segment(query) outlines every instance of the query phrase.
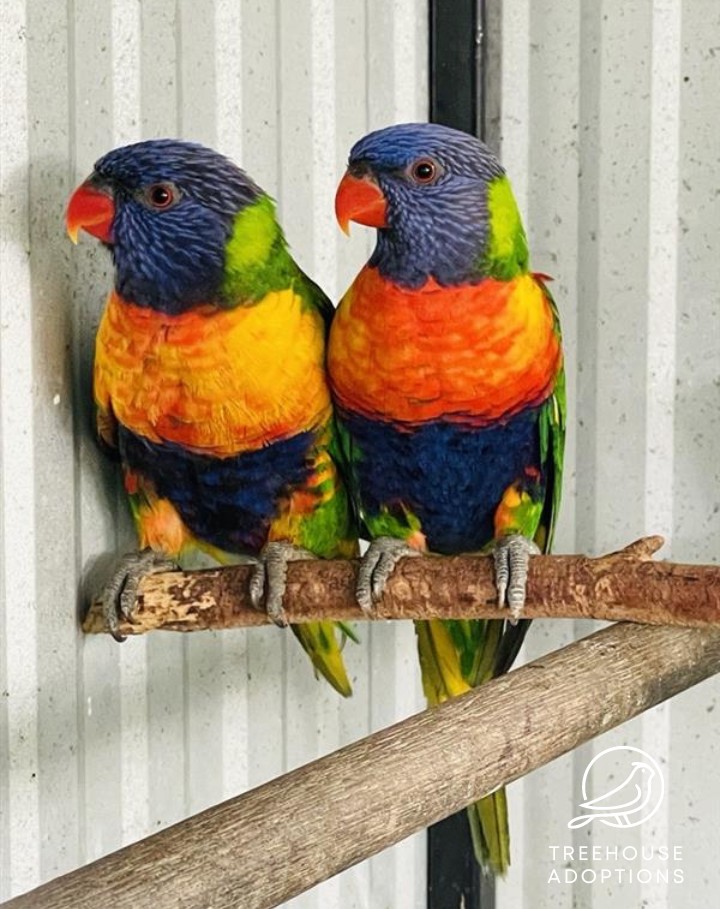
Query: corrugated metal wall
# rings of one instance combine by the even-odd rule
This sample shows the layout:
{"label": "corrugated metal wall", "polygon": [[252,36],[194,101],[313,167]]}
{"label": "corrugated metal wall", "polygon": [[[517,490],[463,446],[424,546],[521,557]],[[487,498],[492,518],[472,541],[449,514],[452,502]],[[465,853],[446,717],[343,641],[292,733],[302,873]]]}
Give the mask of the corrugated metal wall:
{"label": "corrugated metal wall", "polygon": [[[534,268],[555,275],[554,290],[564,322],[569,370],[570,426],[564,506],[557,550],[601,553],[648,532],[661,532],[668,541],[662,555],[678,561],[716,563],[720,550],[720,93],[720,7],[716,0],[582,0],[504,0],[491,40],[502,30],[500,147],[529,226]],[[719,888],[720,730],[717,719],[720,680],[715,678],[511,786],[515,865],[498,892],[497,909],[597,909],[716,906]],[[662,764],[667,789],[660,811],[647,824],[625,831],[594,825],[573,831],[566,824],[578,812],[581,778],[591,757],[614,744],[638,745]],[[600,846],[603,858],[614,847],[680,847],[683,883],[656,881],[657,861],[602,860],[588,863],[564,858],[554,861],[550,846]],[[526,647],[531,657],[588,632],[587,622],[570,627],[538,622]],[[565,865],[575,871],[623,868],[636,873],[596,884],[547,882],[554,868],[563,876]],[[636,872],[646,866],[652,873],[650,883],[638,882]],[[597,779],[596,793],[620,783]]]}
{"label": "corrugated metal wall", "polygon": [[[6,898],[414,711],[421,704],[410,628],[369,628],[350,656],[357,689],[352,702],[342,702],[314,680],[293,642],[274,630],[178,637],[158,635],[122,645],[78,635],[79,584],[102,555],[128,546],[132,538],[114,474],[91,442],[88,384],[92,336],[110,278],[107,258],[89,241],[72,250],[61,228],[64,199],[99,154],[114,145],[151,135],[180,134],[215,145],[234,157],[281,200],[282,217],[296,256],[332,295],[341,292],[366,252],[366,236],[339,237],[330,213],[335,184],[351,141],[372,126],[426,115],[426,11],[424,2],[261,2],[161,0],[49,3],[32,0],[3,0],[0,10],[0,216],[0,324],[3,646],[0,650],[0,899]],[[599,552],[652,530],[668,536],[667,555],[677,560],[712,562],[720,544],[718,452],[719,448],[720,146],[720,9],[715,1],[505,0],[491,6],[490,38],[502,50],[497,82],[502,152],[529,226],[535,268],[553,274],[567,339],[571,412],[565,505],[557,549]],[[511,787],[514,866],[498,892],[497,909],[709,906],[716,903],[720,734],[714,717],[720,685],[709,682]],[[669,793],[653,822],[629,831],[566,828],[576,811],[582,774],[591,756],[616,743],[637,744],[661,761]],[[422,907],[424,898],[423,840],[418,838],[294,901],[294,907]],[[549,846],[681,846],[684,883],[548,884],[553,864]],[[530,657],[587,632],[587,625],[537,624],[527,647]]]}
{"label": "corrugated metal wall", "polygon": [[[71,0],[67,3],[3,0],[0,10],[1,174],[0,324],[3,607],[0,616],[0,899],[7,898],[414,712],[421,706],[411,627],[363,629],[363,643],[348,654],[357,694],[347,703],[315,679],[294,640],[277,630],[189,636],[158,635],[119,646],[107,638],[83,639],[77,627],[81,580],[100,556],[127,548],[133,539],[113,468],[97,452],[90,433],[89,378],[93,335],[110,281],[110,259],[88,238],[74,250],[64,234],[63,213],[68,193],[106,149],[144,137],[176,134],[212,144],[236,159],[280,201],[282,221],[299,262],[335,297],[344,288],[367,255],[368,231],[346,241],[332,217],[334,191],[351,143],[369,129],[395,120],[424,119],[427,107],[427,14],[425,2],[302,0],[280,3],[231,0]],[[294,907],[415,906],[424,899],[424,839],[419,837],[296,900]]]}

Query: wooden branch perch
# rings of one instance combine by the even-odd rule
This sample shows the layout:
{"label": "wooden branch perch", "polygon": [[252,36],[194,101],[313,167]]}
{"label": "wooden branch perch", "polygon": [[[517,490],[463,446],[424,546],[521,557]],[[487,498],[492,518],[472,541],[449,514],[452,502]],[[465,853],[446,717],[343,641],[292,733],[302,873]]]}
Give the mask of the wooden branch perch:
{"label": "wooden branch perch", "polygon": [[619,624],[603,630],[436,708],[422,713],[165,830],[4,904],[4,909],[166,909],[212,907],[216,909],[268,909],[372,855],[713,674],[720,671],[720,628],[688,629]]}
{"label": "wooden branch perch", "polygon": [[[647,537],[619,552],[597,558],[578,556],[539,556],[531,560],[526,611],[527,618],[584,618],[693,627],[720,623],[720,566],[683,565],[650,560],[664,541],[659,537]],[[211,570],[160,573],[143,578],[130,622],[123,622],[120,629],[123,635],[141,634],[153,629],[188,631],[262,625],[269,621],[266,615],[253,609],[248,596],[249,567],[235,566]],[[508,613],[497,609],[491,558],[478,556],[428,557],[403,560],[393,575],[375,612],[376,619],[503,618]],[[290,624],[322,619],[361,620],[365,618],[353,598],[358,561],[319,561],[290,563],[285,606]],[[98,603],[92,605],[83,626],[87,633],[107,631]]]}

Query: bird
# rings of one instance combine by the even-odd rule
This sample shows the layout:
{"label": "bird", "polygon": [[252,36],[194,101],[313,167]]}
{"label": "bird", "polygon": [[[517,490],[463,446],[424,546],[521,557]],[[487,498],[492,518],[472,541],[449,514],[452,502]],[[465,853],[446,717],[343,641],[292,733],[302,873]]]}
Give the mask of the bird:
{"label": "bird", "polygon": [[[566,405],[562,344],[558,312],[543,275],[530,271],[527,239],[507,175],[497,157],[475,136],[438,124],[410,123],[389,126],[368,134],[354,145],[336,195],[336,216],[343,231],[353,222],[377,229],[375,249],[340,302],[329,334],[328,369],[352,495],[361,521],[361,535],[372,541],[361,565],[357,586],[358,605],[370,612],[400,559],[423,553],[493,552],[499,604],[508,607],[508,621],[432,621],[415,623],[423,687],[429,705],[436,705],[506,671],[515,659],[529,623],[522,617],[530,555],[549,550],[560,500]],[[468,809],[475,853],[484,869],[503,875],[510,861],[505,791],[501,789]]]}
{"label": "bird", "polygon": [[595,820],[600,820],[608,826],[617,827],[635,826],[630,817],[634,815],[640,816],[650,801],[653,793],[653,780],[656,774],[653,767],[643,761],[635,761],[631,763],[632,770],[625,780],[609,792],[594,799],[580,803],[580,807],[590,812],[574,818],[567,825],[572,829],[583,827]]}
{"label": "bird", "polygon": [[[97,432],[103,446],[120,461],[124,486],[138,536],[139,550],[123,557],[101,594],[107,624],[118,638],[119,616],[128,614],[141,576],[205,555],[220,564],[248,561],[253,565],[251,596],[280,626],[286,622],[282,605],[288,561],[295,559],[349,557],[357,552],[357,531],[348,494],[339,471],[336,427],[325,371],[326,339],[333,308],[327,297],[292,258],[271,197],[228,157],[200,144],[172,138],[153,139],[113,149],[96,162],[92,173],[70,196],[65,223],[73,242],[82,228],[111,252],[115,275],[96,336],[93,385]],[[340,649],[346,637],[355,637],[350,626],[318,621],[292,628],[315,668],[343,696],[352,692]]]}

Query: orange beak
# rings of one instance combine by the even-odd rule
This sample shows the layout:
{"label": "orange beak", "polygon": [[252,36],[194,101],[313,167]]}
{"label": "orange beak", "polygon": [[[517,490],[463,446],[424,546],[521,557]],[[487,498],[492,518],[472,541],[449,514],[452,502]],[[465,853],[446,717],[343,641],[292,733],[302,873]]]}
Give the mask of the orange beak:
{"label": "orange beak", "polygon": [[73,243],[77,243],[79,231],[83,229],[92,235],[107,243],[112,243],[112,225],[115,213],[115,207],[111,194],[98,187],[91,177],[82,184],[71,196],[66,213],[66,226],[68,234]]}
{"label": "orange beak", "polygon": [[349,225],[351,221],[364,225],[379,228],[387,228],[387,201],[378,184],[369,176],[356,177],[347,171],[338,186],[335,201],[335,209],[337,221],[344,232],[349,235]]}

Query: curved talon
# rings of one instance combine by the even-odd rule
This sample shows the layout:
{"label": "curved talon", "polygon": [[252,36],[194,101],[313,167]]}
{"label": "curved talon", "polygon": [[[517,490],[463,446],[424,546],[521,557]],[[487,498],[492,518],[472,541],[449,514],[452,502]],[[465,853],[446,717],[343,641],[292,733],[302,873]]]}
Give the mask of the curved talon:
{"label": "curved talon", "polygon": [[533,540],[518,534],[510,534],[497,539],[493,553],[496,586],[498,594],[498,603],[499,607],[508,606],[510,613],[510,621],[514,626],[521,617],[525,604],[528,572],[530,556],[540,554],[540,550]]}
{"label": "curved talon", "polygon": [[139,551],[128,553],[121,557],[110,579],[105,586],[101,595],[102,609],[107,627],[112,636],[120,643],[126,639],[119,631],[120,620],[131,621],[133,607],[134,607],[140,582],[145,575],[165,571],[176,570],[179,566],[164,554],[148,548]]}
{"label": "curved talon", "polygon": [[250,597],[253,607],[260,611],[265,611],[272,621],[279,627],[286,627],[288,623],[283,606],[283,600],[287,584],[287,566],[290,561],[315,560],[316,556],[307,550],[284,541],[268,543],[264,546],[258,559],[254,560],[250,583]]}
{"label": "curved talon", "polygon": [[252,567],[249,584],[249,594],[252,607],[258,611],[264,611],[265,567],[262,557],[252,560]]}
{"label": "curved talon", "polygon": [[380,537],[371,543],[360,564],[356,586],[356,599],[361,609],[370,616],[373,612],[375,603],[380,599],[387,583],[396,566],[402,558],[420,556],[420,552],[410,546],[402,540],[390,537]]}

